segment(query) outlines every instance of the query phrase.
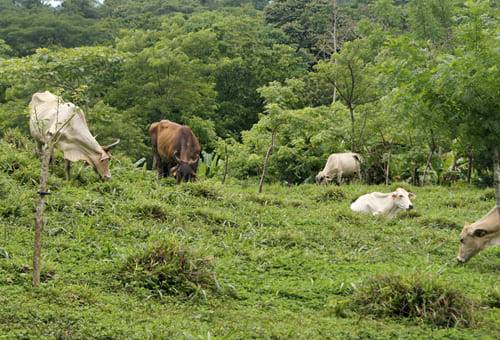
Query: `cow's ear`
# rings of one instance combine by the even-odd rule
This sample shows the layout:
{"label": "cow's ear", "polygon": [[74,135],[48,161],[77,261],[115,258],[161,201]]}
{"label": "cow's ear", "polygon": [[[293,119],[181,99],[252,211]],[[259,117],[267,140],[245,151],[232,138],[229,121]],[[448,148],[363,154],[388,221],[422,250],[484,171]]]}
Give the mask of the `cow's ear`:
{"label": "cow's ear", "polygon": [[397,198],[397,193],[393,192],[395,193],[391,193],[393,194],[391,195],[393,199]]}
{"label": "cow's ear", "polygon": [[415,198],[416,196],[416,194],[412,192],[409,192],[409,198]]}
{"label": "cow's ear", "polygon": [[103,161],[110,158],[110,156],[106,153],[102,153],[101,156],[100,160]]}
{"label": "cow's ear", "polygon": [[485,236],[488,232],[486,230],[482,229],[476,229],[475,231],[474,229],[473,236],[477,237],[481,237]]}

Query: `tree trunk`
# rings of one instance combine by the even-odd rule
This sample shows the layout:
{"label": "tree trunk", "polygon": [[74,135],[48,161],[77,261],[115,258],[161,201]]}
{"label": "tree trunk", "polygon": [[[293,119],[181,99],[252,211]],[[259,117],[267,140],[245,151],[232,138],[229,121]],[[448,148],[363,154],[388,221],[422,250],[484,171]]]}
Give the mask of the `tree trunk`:
{"label": "tree trunk", "polygon": [[225,144],[225,157],[224,172],[223,176],[222,181],[221,183],[224,184],[225,182],[228,170],[228,165],[229,157],[227,149],[227,144]]}
{"label": "tree trunk", "polygon": [[268,162],[269,158],[272,153],[274,147],[275,139],[275,133],[273,130],[272,134],[271,143],[268,149],[264,160],[263,169],[259,185],[259,188],[258,193],[262,193],[263,184],[267,170]]}
{"label": "tree trunk", "polygon": [[473,157],[472,148],[468,153],[468,164],[467,181],[468,183],[472,183],[471,182],[473,167]]}
{"label": "tree trunk", "polygon": [[385,176],[385,184],[386,186],[389,185],[389,180],[390,166],[390,162],[391,154],[390,152],[386,163]]}
{"label": "tree trunk", "polygon": [[43,146],[42,150],[41,169],[40,178],[39,197],[36,209],[35,222],[35,235],[34,244],[33,267],[33,280],[32,282],[34,287],[38,287],[40,283],[41,263],[42,232],[43,230],[44,220],[43,216],[45,205],[45,196],[48,195],[47,188],[47,184],[49,172],[49,165],[52,152],[52,147],[50,143]]}
{"label": "tree trunk", "polygon": [[431,149],[430,153],[427,160],[426,165],[424,172],[422,181],[422,185],[425,185],[427,175],[428,171],[428,170],[431,166],[431,162],[433,153],[434,153],[434,149]]}
{"label": "tree trunk", "polygon": [[[336,0],[332,0],[333,14],[333,41],[334,53],[337,53],[337,2]],[[333,96],[332,100],[332,104],[336,102],[337,92],[337,90],[335,86],[334,88]],[[336,59],[335,62],[336,64]]]}
{"label": "tree trunk", "polygon": [[355,133],[355,123],[354,110],[350,104],[348,107],[349,108],[351,123],[351,150],[352,152],[356,152]]}
{"label": "tree trunk", "polygon": [[500,215],[500,149],[496,148],[494,152],[495,152],[494,163],[494,180],[495,184],[496,200],[496,204],[497,210]]}

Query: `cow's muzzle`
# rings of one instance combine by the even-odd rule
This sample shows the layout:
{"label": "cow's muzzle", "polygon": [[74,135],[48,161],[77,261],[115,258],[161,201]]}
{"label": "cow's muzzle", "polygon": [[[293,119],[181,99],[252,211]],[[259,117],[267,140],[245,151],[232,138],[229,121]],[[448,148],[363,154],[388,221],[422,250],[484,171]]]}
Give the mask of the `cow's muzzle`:
{"label": "cow's muzzle", "polygon": [[466,260],[468,259],[459,256],[456,257],[457,262],[462,264],[468,261]]}
{"label": "cow's muzzle", "polygon": [[412,210],[413,209],[413,205],[409,205],[408,210]]}

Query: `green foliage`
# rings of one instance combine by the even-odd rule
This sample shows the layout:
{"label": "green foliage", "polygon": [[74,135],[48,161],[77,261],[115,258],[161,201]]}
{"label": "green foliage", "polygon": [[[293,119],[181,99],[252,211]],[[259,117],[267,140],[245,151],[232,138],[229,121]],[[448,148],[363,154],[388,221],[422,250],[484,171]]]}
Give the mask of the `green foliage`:
{"label": "green foliage", "polygon": [[8,91],[8,97],[29,99],[34,92],[39,91],[51,90],[58,93],[61,88],[63,92],[63,97],[85,107],[92,105],[110,89],[116,80],[124,55],[109,47],[83,47],[76,49],[38,49],[36,53],[28,57],[5,60],[0,69],[0,75],[4,83],[12,87]]}
{"label": "green foliage", "polygon": [[234,145],[230,147],[231,166],[230,173],[234,176],[241,178],[259,174],[261,170],[263,158],[270,141],[272,130],[277,130],[275,149],[269,163],[269,177],[274,180],[280,180],[292,183],[299,183],[316,174],[324,164],[330,153],[344,149],[345,131],[338,127],[338,122],[347,118],[346,108],[339,104],[329,107],[308,108],[293,110],[282,109],[276,104],[268,104],[269,113],[261,118],[258,124],[255,124],[251,130],[243,133],[243,139],[242,144]]}
{"label": "green foliage", "polygon": [[25,6],[26,8],[19,7],[12,4],[0,9],[2,13],[0,17],[0,39],[5,40],[9,44],[16,55],[23,56],[34,53],[36,49],[43,47],[75,47],[85,45],[93,45],[106,42],[111,39],[110,31],[94,19],[90,19],[82,16],[78,12],[58,13],[53,9],[47,6]]}
{"label": "green foliage", "polygon": [[353,304],[359,313],[382,317],[407,318],[417,321],[421,320],[429,324],[440,327],[454,327],[459,326],[470,327],[474,325],[474,316],[477,312],[473,302],[456,289],[449,288],[449,284],[438,282],[431,278],[427,278],[417,274],[406,277],[395,275],[389,275],[377,276],[370,279],[354,294]]}
{"label": "green foliage", "polygon": [[86,117],[92,132],[95,134],[102,145],[106,145],[120,138],[120,143],[112,150],[122,151],[127,152],[127,156],[132,159],[136,160],[150,153],[150,146],[144,134],[144,129],[137,117],[130,116],[129,111],[122,111],[107,105],[100,100],[86,113]]}
{"label": "green foliage", "polygon": [[[43,240],[42,283],[38,289],[31,289],[32,229],[40,162],[33,154],[33,145],[24,133],[9,131],[0,144],[0,333],[7,337],[133,337],[205,337],[209,331],[212,337],[288,337],[321,338],[330,335],[323,330],[335,329],[339,337],[425,337],[476,338],[498,337],[497,323],[498,247],[484,250],[463,267],[453,264],[459,242],[459,229],[433,227],[423,222],[437,217],[460,224],[477,219],[490,209],[495,200],[484,196],[487,191],[468,186],[435,187],[404,187],[417,193],[413,215],[403,214],[392,220],[355,214],[349,208],[350,201],[364,193],[374,191],[386,192],[393,187],[356,185],[338,187],[310,185],[290,186],[270,184],[263,195],[256,194],[256,180],[241,182],[229,178],[223,186],[216,180],[200,178],[198,182],[179,185],[167,179],[158,180],[153,171],[135,168],[132,161],[116,152],[111,163],[112,181],[102,182],[90,167],[74,164],[74,180],[64,181],[62,161],[52,163]],[[411,319],[389,316],[378,317],[351,308],[365,282],[383,275],[402,279],[389,281],[401,284],[407,295],[395,290],[375,308],[387,306],[396,298],[422,297],[428,304],[420,309],[428,314]],[[457,306],[463,298],[474,301],[474,323],[468,327],[450,328],[433,326],[445,310],[458,317],[461,310],[446,309],[439,301],[454,301],[447,307]],[[415,290],[416,270],[424,283],[420,291]],[[450,202],[463,202],[468,209],[447,207]],[[460,296],[449,294],[459,288]],[[388,281],[376,281],[386,288]]]}

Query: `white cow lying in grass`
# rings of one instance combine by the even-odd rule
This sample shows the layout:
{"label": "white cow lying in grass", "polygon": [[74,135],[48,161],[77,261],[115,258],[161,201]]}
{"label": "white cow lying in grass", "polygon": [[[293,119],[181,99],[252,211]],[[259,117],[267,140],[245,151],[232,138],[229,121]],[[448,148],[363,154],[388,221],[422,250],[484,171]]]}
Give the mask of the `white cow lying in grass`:
{"label": "white cow lying in grass", "polygon": [[385,193],[375,192],[367,194],[361,196],[351,204],[351,209],[356,212],[371,213],[374,215],[386,215],[390,218],[395,217],[398,212],[402,210],[409,210],[414,208],[410,199],[416,197],[415,193],[407,192],[405,189],[399,188],[395,191],[390,193]]}

